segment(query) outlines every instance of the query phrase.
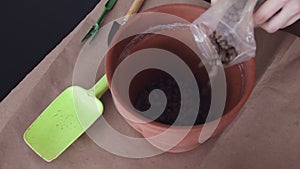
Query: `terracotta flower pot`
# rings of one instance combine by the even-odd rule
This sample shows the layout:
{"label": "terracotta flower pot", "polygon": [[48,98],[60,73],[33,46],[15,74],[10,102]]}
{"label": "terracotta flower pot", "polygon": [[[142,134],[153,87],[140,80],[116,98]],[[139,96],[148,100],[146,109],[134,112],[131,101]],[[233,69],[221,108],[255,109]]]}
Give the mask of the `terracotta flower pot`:
{"label": "terracotta flower pot", "polygon": [[[155,121],[147,123],[148,119],[138,114],[126,104],[122,102],[115,102],[116,107],[128,123],[130,125],[139,132],[152,144],[160,149],[172,152],[182,152],[191,150],[199,145],[199,136],[205,124],[190,126],[176,126],[170,127],[170,125],[162,124]],[[223,115],[218,119],[206,123],[206,127],[210,127],[217,126],[212,135],[209,135],[208,138],[212,137],[220,133],[231,123],[247,100],[254,86],[256,69],[255,60],[251,59],[240,64],[225,69],[227,88],[227,97],[225,109]],[[188,65],[200,84],[208,81],[208,76],[206,70],[199,68],[198,58],[188,46],[177,40],[163,35],[152,35],[137,43],[131,48],[131,53],[144,49],[151,48],[157,48],[169,51],[177,55]],[[108,53],[106,64],[106,72],[110,88],[114,98],[119,97],[119,91],[118,87],[123,88],[122,83],[112,85],[112,78],[118,66],[126,57],[120,56],[128,44],[133,40],[134,36],[130,36],[120,42],[115,44]],[[206,10],[198,6],[178,4],[171,4],[150,9],[146,12],[157,12],[175,15],[188,21],[192,22]],[[133,79],[127,92],[132,102],[138,99],[138,95],[141,89],[155,78],[160,75],[160,71],[147,70]],[[121,28],[114,38],[113,43],[119,38],[125,36],[133,27],[139,30],[142,30],[166,22],[171,23],[174,21],[161,19],[164,21],[148,20],[144,20],[144,16],[134,18]],[[186,136],[177,144],[173,145],[177,136],[182,134]],[[192,37],[185,36],[186,38],[192,40]],[[167,130],[167,133],[160,135]]]}

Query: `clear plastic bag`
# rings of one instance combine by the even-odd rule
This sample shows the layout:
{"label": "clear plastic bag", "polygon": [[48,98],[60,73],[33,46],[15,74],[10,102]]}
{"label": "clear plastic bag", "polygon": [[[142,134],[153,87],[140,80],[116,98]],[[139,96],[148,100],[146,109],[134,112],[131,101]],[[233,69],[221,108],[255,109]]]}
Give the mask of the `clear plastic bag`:
{"label": "clear plastic bag", "polygon": [[216,33],[224,38],[230,46],[234,47],[237,53],[235,57],[226,65],[228,66],[240,63],[255,56],[256,46],[254,35],[254,30],[253,13],[255,5],[257,2],[257,0],[221,0],[209,9],[197,19],[194,21],[192,29],[198,46],[202,51],[205,56],[208,60],[214,60],[220,58],[220,53],[216,48],[211,41],[210,36],[214,33]]}

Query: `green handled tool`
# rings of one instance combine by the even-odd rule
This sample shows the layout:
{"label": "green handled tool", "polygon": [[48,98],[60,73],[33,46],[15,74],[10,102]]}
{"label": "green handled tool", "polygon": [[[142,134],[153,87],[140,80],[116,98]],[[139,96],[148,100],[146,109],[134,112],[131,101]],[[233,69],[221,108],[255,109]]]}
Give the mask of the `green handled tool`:
{"label": "green handled tool", "polygon": [[100,28],[100,24],[104,17],[108,12],[112,10],[115,5],[117,1],[118,0],[108,0],[104,6],[104,9],[101,15],[98,19],[96,23],[94,24],[83,38],[81,41],[82,42],[83,42],[89,38],[91,37],[90,43],[92,41],[99,30]]}
{"label": "green handled tool", "polygon": [[48,162],[50,162],[56,158],[74,142],[78,138],[101,116],[104,108],[102,102],[98,99],[108,88],[108,84],[106,76],[105,74],[96,84],[94,87],[88,90],[78,86],[73,86],[68,88],[59,95],[42,113],[30,126],[24,133],[24,139],[28,146],[41,157]]}

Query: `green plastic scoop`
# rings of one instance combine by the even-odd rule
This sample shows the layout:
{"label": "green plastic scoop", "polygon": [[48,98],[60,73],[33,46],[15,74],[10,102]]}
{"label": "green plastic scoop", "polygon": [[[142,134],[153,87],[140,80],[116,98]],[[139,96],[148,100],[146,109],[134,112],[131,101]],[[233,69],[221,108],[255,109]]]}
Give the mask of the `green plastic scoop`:
{"label": "green plastic scoop", "polygon": [[104,108],[102,102],[96,97],[101,97],[104,92],[108,89],[107,77],[104,75],[97,83],[94,87],[88,90],[81,88],[83,87],[75,86],[69,87],[54,100],[31,125],[24,134],[24,139],[31,149],[48,162],[50,162],[56,158],[74,142],[78,138],[101,116]]}

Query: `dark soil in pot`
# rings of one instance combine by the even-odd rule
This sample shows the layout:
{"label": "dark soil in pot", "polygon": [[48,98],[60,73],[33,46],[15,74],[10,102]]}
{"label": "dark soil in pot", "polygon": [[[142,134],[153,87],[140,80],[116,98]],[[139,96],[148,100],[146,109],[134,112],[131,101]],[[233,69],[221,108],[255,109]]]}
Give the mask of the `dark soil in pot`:
{"label": "dark soil in pot", "polygon": [[[165,110],[157,119],[152,119],[158,122],[163,124],[172,125],[177,118],[180,111],[181,101],[181,93],[179,88],[174,78],[173,78],[168,74],[162,71],[156,70],[148,70],[151,71],[156,71],[156,74],[160,74],[154,78],[151,82],[144,86],[144,88],[137,93],[139,93],[134,103],[135,108],[140,111],[145,111],[149,109],[151,105],[150,104],[148,97],[151,91],[155,89],[160,89],[165,93],[167,100],[167,104]],[[200,93],[199,91],[200,97],[201,103],[200,103],[198,115],[196,120],[191,118],[192,110],[188,110],[184,112],[183,119],[179,121],[179,125],[190,125],[192,121],[196,125],[204,123],[207,117],[209,111],[210,105],[211,95],[209,83],[201,85],[198,81]],[[188,99],[189,104],[196,104],[193,99]],[[184,87],[189,88],[189,83],[185,83]],[[158,99],[153,103],[159,104],[160,100]],[[188,90],[187,95],[194,91]],[[144,72],[139,75],[143,76]]]}
{"label": "dark soil in pot", "polygon": [[[211,102],[211,89],[207,72],[204,67],[198,68],[201,61],[198,57],[189,47],[177,40],[163,35],[149,35],[149,37],[145,38],[134,45],[129,49],[132,52],[147,48],[157,48],[169,51],[180,57],[190,68],[196,78],[199,90],[200,100],[199,112],[196,119],[190,119],[190,110],[184,112],[184,118],[178,123],[180,126],[195,125],[199,125],[205,123],[209,110]],[[167,103],[166,108],[160,116],[156,119],[150,119],[163,124],[172,125],[178,116],[179,110],[180,110],[181,94],[178,86],[175,80],[167,73],[160,70],[150,69],[141,72],[132,80],[129,92],[132,105],[139,111],[145,111],[150,108],[149,95],[150,92],[155,89],[159,89],[163,91],[167,98]],[[243,73],[243,68],[238,65],[225,69],[227,84],[227,96],[225,109],[223,114],[225,114],[231,110],[240,100],[244,88]],[[195,104],[193,100],[187,100],[191,104]],[[189,88],[189,83],[186,81],[186,87]],[[147,118],[151,117],[151,115],[147,116],[143,115]],[[220,117],[215,117],[212,121]]]}

